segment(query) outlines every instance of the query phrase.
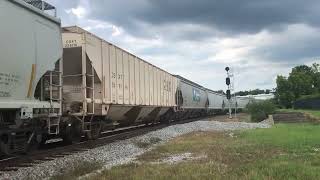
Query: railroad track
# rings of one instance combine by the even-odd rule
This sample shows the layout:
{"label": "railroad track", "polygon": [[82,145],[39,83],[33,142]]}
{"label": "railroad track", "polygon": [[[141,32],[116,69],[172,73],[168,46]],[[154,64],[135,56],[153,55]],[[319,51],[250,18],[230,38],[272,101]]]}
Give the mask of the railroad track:
{"label": "railroad track", "polygon": [[142,135],[147,133],[153,131],[169,126],[177,124],[182,124],[201,119],[203,118],[193,118],[195,119],[190,119],[182,121],[174,122],[167,124],[162,124],[160,123],[152,126],[148,125],[143,125],[127,128],[117,130],[103,133],[101,137],[97,140],[83,141],[79,143],[70,145],[64,145],[61,143],[57,142],[57,144],[51,145],[52,144],[47,145],[55,148],[45,147],[41,149],[43,150],[38,150],[30,153],[26,155],[21,155],[10,157],[5,158],[0,160],[0,174],[7,172],[17,171],[21,168],[32,167],[43,162],[48,161],[54,160],[54,159],[77,153],[82,152],[99,147],[106,145],[110,143]]}

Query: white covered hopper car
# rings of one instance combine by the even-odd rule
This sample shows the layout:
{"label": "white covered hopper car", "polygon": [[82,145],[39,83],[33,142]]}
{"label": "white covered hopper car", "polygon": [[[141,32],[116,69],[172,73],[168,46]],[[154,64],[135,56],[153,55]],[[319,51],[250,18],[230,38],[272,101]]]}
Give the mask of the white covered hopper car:
{"label": "white covered hopper car", "polygon": [[[41,0],[0,0],[0,19],[1,23],[0,34],[0,63],[0,152],[7,154],[24,152],[39,145],[49,139],[59,137],[68,142],[78,141],[81,137],[85,136],[89,139],[96,139],[102,131],[123,126],[171,121],[210,115],[225,108],[226,101],[225,96],[214,92],[180,76],[173,75],[77,26],[61,28],[60,20],[55,17],[55,7]],[[240,99],[239,107],[244,107],[248,103],[248,99]],[[53,11],[50,15],[46,11]]]}
{"label": "white covered hopper car", "polygon": [[85,131],[91,132],[92,123],[104,124],[102,128],[114,127],[116,125],[128,125],[130,124],[155,122],[172,107],[176,106],[175,94],[177,87],[177,78],[165,71],[118,47],[90,33],[79,27],[74,26],[63,28],[64,59],[63,67],[64,71],[63,82],[64,111],[76,119],[84,119],[85,127]]}

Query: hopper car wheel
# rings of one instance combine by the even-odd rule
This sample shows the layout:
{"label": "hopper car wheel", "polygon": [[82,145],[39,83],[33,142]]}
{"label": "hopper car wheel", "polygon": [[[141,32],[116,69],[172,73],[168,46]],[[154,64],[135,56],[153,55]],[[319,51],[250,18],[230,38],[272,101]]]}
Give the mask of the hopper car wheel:
{"label": "hopper car wheel", "polygon": [[67,125],[64,136],[63,137],[63,141],[68,144],[70,144],[77,143],[81,141],[82,131],[81,132],[81,127],[80,123],[74,122],[75,123],[69,124]]}
{"label": "hopper car wheel", "polygon": [[39,146],[41,146],[45,145],[47,140],[48,140],[48,134],[43,134],[41,140],[39,144],[41,145]]}
{"label": "hopper car wheel", "polygon": [[0,143],[0,147],[1,155],[10,155],[10,150],[9,143],[5,140],[2,138],[1,137]]}
{"label": "hopper car wheel", "polygon": [[91,131],[86,134],[88,139],[91,140],[95,140],[99,138],[101,134],[101,128],[102,130],[101,125],[101,123],[95,123],[91,125]]}

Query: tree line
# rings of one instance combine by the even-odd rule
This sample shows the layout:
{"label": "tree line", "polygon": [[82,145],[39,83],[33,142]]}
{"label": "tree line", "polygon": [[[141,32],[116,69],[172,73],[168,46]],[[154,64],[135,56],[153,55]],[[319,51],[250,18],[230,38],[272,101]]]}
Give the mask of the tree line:
{"label": "tree line", "polygon": [[255,90],[243,91],[236,92],[236,95],[239,96],[255,95],[264,94],[270,94],[271,92],[271,90],[269,89],[264,90],[258,89],[253,89]]}
{"label": "tree line", "polygon": [[[253,95],[265,94],[269,94],[272,93],[272,90],[268,89],[264,90],[259,89],[256,89],[252,90],[240,91],[235,93],[237,97],[238,96],[242,96]],[[216,91],[213,91],[220,94],[226,94],[224,90],[220,90]],[[234,95],[233,93],[232,95]]]}
{"label": "tree line", "polygon": [[275,96],[276,103],[283,107],[287,108],[291,108],[294,101],[307,96],[313,95],[313,97],[317,97],[317,95],[320,95],[320,64],[315,63],[310,66],[304,65],[300,65],[293,68],[288,77],[283,76],[278,74],[276,81],[277,86]]}

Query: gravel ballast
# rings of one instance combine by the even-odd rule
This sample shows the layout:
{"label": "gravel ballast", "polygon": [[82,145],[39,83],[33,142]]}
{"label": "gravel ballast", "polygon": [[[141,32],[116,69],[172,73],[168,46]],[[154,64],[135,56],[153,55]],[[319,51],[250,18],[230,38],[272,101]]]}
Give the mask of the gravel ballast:
{"label": "gravel ballast", "polygon": [[22,168],[15,172],[2,174],[0,179],[45,179],[63,172],[66,169],[71,169],[80,162],[95,162],[102,163],[106,169],[114,166],[131,162],[138,156],[151,149],[150,147],[140,147],[137,142],[148,144],[156,139],[158,140],[157,144],[166,142],[175,137],[185,134],[197,131],[228,131],[244,129],[265,128],[271,127],[271,125],[267,123],[256,123],[234,122],[226,122],[208,121],[204,118],[203,120],[182,124],[173,125],[165,128],[148,133],[144,135],[116,142],[100,147],[83,152],[74,154],[37,164],[32,167]]}

